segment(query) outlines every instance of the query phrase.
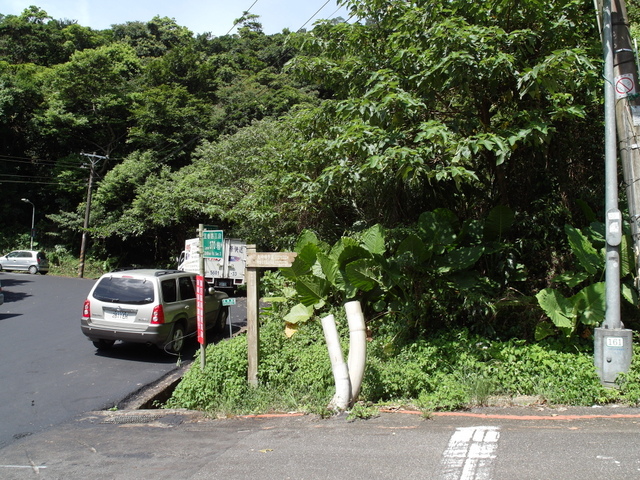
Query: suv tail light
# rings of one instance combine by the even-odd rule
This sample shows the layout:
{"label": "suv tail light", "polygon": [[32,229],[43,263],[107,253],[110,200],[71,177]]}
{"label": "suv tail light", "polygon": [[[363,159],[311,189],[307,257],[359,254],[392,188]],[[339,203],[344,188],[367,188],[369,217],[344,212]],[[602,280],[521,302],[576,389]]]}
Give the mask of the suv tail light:
{"label": "suv tail light", "polygon": [[85,318],[90,318],[91,314],[90,309],[90,302],[88,299],[84,301],[83,312],[82,317]]}
{"label": "suv tail light", "polygon": [[153,324],[164,324],[165,321],[163,308],[162,305],[156,305],[153,310],[151,319],[150,323]]}

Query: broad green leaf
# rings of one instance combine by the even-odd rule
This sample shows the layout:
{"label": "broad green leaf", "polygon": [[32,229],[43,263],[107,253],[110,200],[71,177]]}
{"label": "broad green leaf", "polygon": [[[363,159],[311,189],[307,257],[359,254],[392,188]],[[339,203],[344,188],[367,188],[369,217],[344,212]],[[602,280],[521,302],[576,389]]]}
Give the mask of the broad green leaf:
{"label": "broad green leaf", "polygon": [[454,243],[457,237],[454,227],[458,222],[453,212],[445,209],[438,209],[431,212],[424,212],[420,217],[418,222],[426,246],[432,250],[437,254],[442,253],[446,247]]}
{"label": "broad green leaf", "polygon": [[628,241],[628,235],[623,235],[619,250],[620,252],[620,274],[622,278],[628,275],[635,276],[635,256],[632,243]]}
{"label": "broad green leaf", "polygon": [[509,229],[513,223],[515,216],[514,212],[509,207],[500,205],[493,208],[490,212],[486,220],[484,227],[484,238],[488,241],[499,241]]}
{"label": "broad green leaf", "polygon": [[436,265],[440,273],[445,273],[458,271],[466,269],[474,265],[479,260],[483,253],[484,248],[480,246],[475,246],[471,247],[464,247],[448,252],[437,258]]}
{"label": "broad green leaf", "polygon": [[304,230],[299,236],[294,249],[295,252],[300,252],[304,246],[310,243],[313,244],[318,245],[320,242],[316,234],[312,231],[308,230]]}
{"label": "broad green leaf", "polygon": [[564,329],[569,329],[573,331],[575,327],[575,315],[573,311],[573,302],[563,296],[561,293],[554,289],[547,288],[540,291],[536,296],[539,305],[545,313],[553,322],[555,326]]}
{"label": "broad green leaf", "polygon": [[321,250],[316,244],[308,243],[298,252],[298,254],[294,260],[291,267],[281,268],[280,270],[285,277],[294,280],[308,274],[316,263],[317,255]]}
{"label": "broad green leaf", "polygon": [[309,320],[313,314],[313,306],[306,306],[302,304],[297,304],[292,308],[288,314],[284,316],[284,320],[289,323],[293,324],[297,324],[301,322],[305,322]]}
{"label": "broad green leaf", "polygon": [[577,257],[580,264],[589,274],[594,275],[604,267],[604,259],[596,250],[585,236],[577,229],[567,224],[565,227],[565,232],[567,236],[574,255]]}
{"label": "broad green leaf", "polygon": [[636,289],[625,283],[621,283],[621,294],[630,304],[634,305],[638,305],[638,294]]}
{"label": "broad green leaf", "polygon": [[338,258],[338,265],[341,269],[346,267],[350,263],[357,260],[371,257],[371,254],[364,248],[358,245],[351,245],[345,247],[340,254]]}
{"label": "broad green leaf", "polygon": [[474,271],[466,271],[462,272],[456,272],[451,274],[447,276],[448,281],[455,286],[456,289],[461,291],[470,290],[475,287],[477,287],[481,279],[478,273]]}
{"label": "broad green leaf", "polygon": [[352,248],[362,248],[356,240],[352,238],[348,237],[343,237],[335,243],[329,252],[329,256],[335,260],[339,265],[344,265],[340,263],[340,259],[345,249]]}
{"label": "broad green leaf", "polygon": [[564,283],[571,287],[575,287],[589,278],[591,276],[586,272],[566,272],[553,277],[553,282],[559,282]]}
{"label": "broad green leaf", "polygon": [[536,326],[535,333],[535,341],[539,341],[547,337],[555,334],[556,332],[548,322],[545,321],[540,323]]}
{"label": "broad green leaf", "polygon": [[261,301],[267,303],[283,303],[287,301],[287,297],[263,297],[262,296]]}
{"label": "broad green leaf", "polygon": [[416,262],[421,263],[429,259],[431,253],[425,246],[424,242],[415,234],[410,234],[401,242],[397,249],[396,254],[398,256],[409,252],[412,255]]}
{"label": "broad green leaf", "polygon": [[375,268],[376,262],[371,259],[361,259],[347,265],[345,270],[347,278],[352,285],[362,291],[367,292],[376,287],[379,283],[377,274]]}
{"label": "broad green leaf", "polygon": [[319,264],[325,277],[333,286],[337,286],[338,282],[338,277],[340,274],[337,261],[323,252],[319,252],[317,258]]}
{"label": "broad green leaf", "polygon": [[370,253],[378,255],[383,255],[386,250],[384,234],[383,228],[379,224],[373,226],[363,233],[362,238],[362,243],[364,246]]}
{"label": "broad green leaf", "polygon": [[604,321],[606,304],[605,299],[605,282],[599,282],[586,287],[569,299],[574,305],[573,309],[579,322],[590,326],[599,325]]}
{"label": "broad green leaf", "polygon": [[297,279],[296,284],[296,288],[301,303],[307,306],[312,306],[325,299],[328,292],[328,282],[324,279],[314,276],[305,276]]}

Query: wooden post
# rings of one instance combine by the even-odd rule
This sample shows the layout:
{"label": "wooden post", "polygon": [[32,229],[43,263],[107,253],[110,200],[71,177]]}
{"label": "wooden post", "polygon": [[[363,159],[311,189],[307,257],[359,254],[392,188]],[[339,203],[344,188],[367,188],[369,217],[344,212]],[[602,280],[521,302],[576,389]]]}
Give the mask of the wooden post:
{"label": "wooden post", "polygon": [[258,271],[262,268],[278,268],[291,267],[294,260],[297,254],[293,252],[256,252],[256,245],[247,245],[246,281],[247,285],[247,332],[248,354],[248,383],[253,386],[258,386],[259,342],[259,278]]}
{"label": "wooden post", "polygon": [[[247,285],[247,332],[248,354],[248,383],[256,388],[258,384],[257,372],[258,374],[259,352],[259,326],[258,322],[259,306],[259,285],[258,268],[247,265],[246,273],[247,275],[246,281]],[[247,245],[247,255],[256,254],[256,245]]]}

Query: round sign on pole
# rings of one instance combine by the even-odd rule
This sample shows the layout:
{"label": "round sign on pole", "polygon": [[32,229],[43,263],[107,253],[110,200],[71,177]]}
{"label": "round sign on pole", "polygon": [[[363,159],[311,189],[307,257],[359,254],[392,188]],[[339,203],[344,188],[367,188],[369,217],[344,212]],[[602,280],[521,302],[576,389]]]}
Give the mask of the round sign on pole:
{"label": "round sign on pole", "polygon": [[627,97],[629,95],[635,95],[636,91],[636,87],[634,78],[634,74],[625,74],[615,77],[615,88],[616,98],[618,99]]}

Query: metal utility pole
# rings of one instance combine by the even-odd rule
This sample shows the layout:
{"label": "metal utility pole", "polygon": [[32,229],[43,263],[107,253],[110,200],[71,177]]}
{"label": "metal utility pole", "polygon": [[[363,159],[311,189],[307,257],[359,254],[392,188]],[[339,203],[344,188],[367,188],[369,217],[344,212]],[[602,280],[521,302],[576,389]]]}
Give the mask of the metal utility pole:
{"label": "metal utility pole", "polygon": [[80,153],[84,156],[89,157],[90,161],[90,173],[88,183],[86,205],[81,244],[79,270],[78,277],[82,278],[84,274],[84,269],[88,229],[90,218],[90,212],[92,195],[93,181],[95,172],[95,168],[99,160],[109,158],[106,156],[101,156],[94,154],[90,154]]}
{"label": "metal utility pole", "polygon": [[[632,353],[632,331],[623,328],[620,311],[620,245],[622,241],[623,225],[621,213],[618,206],[616,130],[620,139],[629,138],[624,126],[626,124],[619,117],[617,105],[621,100],[635,95],[635,80],[620,73],[620,63],[617,57],[622,50],[614,41],[620,42],[621,11],[625,10],[623,0],[606,0],[597,3],[602,16],[602,35],[604,57],[605,97],[605,185],[606,264],[605,268],[606,310],[605,319],[601,327],[594,330],[594,362],[602,383],[608,386],[615,386],[618,374],[627,372],[630,366]],[[621,154],[625,179],[628,189],[629,208],[632,224],[637,230],[637,215],[640,211],[636,205],[636,188],[640,186],[635,184],[634,168],[622,153],[623,148],[621,144]],[[634,233],[634,245],[638,243],[638,237]]]}

